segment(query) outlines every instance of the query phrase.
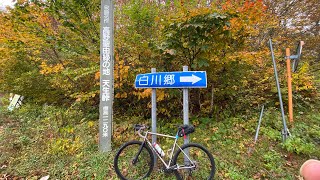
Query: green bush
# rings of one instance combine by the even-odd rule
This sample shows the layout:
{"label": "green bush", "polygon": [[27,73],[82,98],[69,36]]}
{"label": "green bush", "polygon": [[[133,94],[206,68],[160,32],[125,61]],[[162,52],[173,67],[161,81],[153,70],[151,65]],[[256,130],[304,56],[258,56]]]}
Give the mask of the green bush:
{"label": "green bush", "polygon": [[283,144],[283,147],[288,151],[294,153],[300,154],[311,155],[317,152],[319,150],[316,150],[316,146],[312,143],[307,142],[303,139],[299,137],[294,136],[290,136]]}
{"label": "green bush", "polygon": [[320,128],[319,124],[320,120],[319,115],[317,112],[311,111],[311,113],[309,114],[303,114],[303,116],[298,116],[296,121],[294,125],[295,126],[291,128],[291,132],[292,136],[287,139],[285,143],[282,144],[282,147],[288,151],[293,153],[300,154],[308,155],[309,156],[320,157],[319,145],[320,139]]}

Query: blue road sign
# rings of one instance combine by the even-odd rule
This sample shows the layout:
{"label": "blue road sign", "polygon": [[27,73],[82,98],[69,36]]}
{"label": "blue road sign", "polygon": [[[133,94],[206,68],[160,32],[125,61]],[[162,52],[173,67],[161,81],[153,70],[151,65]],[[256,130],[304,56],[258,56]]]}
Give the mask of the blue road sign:
{"label": "blue road sign", "polygon": [[180,72],[159,72],[155,73],[139,74],[136,76],[135,85],[136,88],[206,88],[207,86],[207,81],[206,72],[204,71],[184,71]]}

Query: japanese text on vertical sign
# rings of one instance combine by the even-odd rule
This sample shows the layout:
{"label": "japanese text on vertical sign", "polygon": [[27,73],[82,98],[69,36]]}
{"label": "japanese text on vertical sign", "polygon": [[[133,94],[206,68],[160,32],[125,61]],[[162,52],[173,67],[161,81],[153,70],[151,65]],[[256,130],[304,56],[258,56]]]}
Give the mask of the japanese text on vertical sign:
{"label": "japanese text on vertical sign", "polygon": [[[105,27],[103,27],[102,34],[103,41],[102,48],[102,61],[103,59],[102,66],[102,76],[110,76],[111,74],[111,68],[110,70],[111,63],[111,38],[111,28],[107,26]],[[110,100],[110,80],[103,80],[102,83],[102,101],[106,101],[105,102]],[[110,19],[109,11],[109,7],[110,6],[106,5],[104,7],[104,23],[109,23],[109,17]]]}
{"label": "japanese text on vertical sign", "polygon": [[107,106],[103,106],[103,113],[102,111],[103,115],[102,118],[103,122],[103,126],[102,127],[103,131],[102,136],[104,137],[108,137],[108,127],[109,129],[108,125],[109,111],[109,107]]}
{"label": "japanese text on vertical sign", "polygon": [[[111,80],[110,76],[112,76],[111,71],[112,56],[111,37],[112,34],[111,29],[112,24],[110,24],[110,6],[108,5],[104,5],[103,8],[103,14],[102,41],[102,70],[101,75],[102,79],[101,84],[102,88],[101,89],[101,101],[104,102],[108,102],[112,101],[111,98]],[[109,137],[109,125],[108,125],[110,117],[111,110],[108,104],[104,104],[102,107],[102,137],[106,138]]]}
{"label": "japanese text on vertical sign", "polygon": [[104,7],[104,14],[103,12],[104,16],[104,23],[109,23],[109,16],[110,18],[109,13],[109,7],[110,6],[106,5]]}

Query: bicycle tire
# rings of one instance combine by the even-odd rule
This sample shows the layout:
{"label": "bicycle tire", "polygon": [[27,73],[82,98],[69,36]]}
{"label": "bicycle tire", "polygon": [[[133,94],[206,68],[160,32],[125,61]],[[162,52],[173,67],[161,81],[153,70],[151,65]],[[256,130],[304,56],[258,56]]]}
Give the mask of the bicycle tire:
{"label": "bicycle tire", "polygon": [[180,150],[189,150],[189,156],[190,160],[196,164],[196,167],[192,169],[186,169],[174,170],[175,175],[178,180],[189,179],[204,179],[211,180],[214,178],[215,172],[215,163],[213,155],[204,147],[202,145],[194,143],[189,143],[182,146],[181,147],[175,154],[173,158],[173,164],[181,167],[182,166],[186,167],[189,165],[185,163],[184,153]]}
{"label": "bicycle tire", "polygon": [[131,180],[142,179],[148,177],[151,173],[153,169],[154,163],[154,157],[152,151],[148,145],[144,144],[144,145],[140,154],[138,158],[137,164],[133,164],[133,160],[136,155],[138,152],[143,142],[134,140],[126,143],[122,145],[116,154],[114,160],[114,165],[115,171],[119,178],[123,180]]}

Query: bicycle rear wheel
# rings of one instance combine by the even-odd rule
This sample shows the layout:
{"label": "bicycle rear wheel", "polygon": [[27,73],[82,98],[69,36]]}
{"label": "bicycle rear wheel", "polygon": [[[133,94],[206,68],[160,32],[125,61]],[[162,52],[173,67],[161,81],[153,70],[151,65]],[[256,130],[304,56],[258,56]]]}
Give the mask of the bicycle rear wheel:
{"label": "bicycle rear wheel", "polygon": [[114,161],[114,165],[115,171],[119,178],[125,180],[131,180],[142,179],[149,176],[153,168],[154,164],[154,157],[152,152],[150,148],[145,144],[144,144],[136,162],[134,164],[134,160],[138,153],[140,149],[143,142],[139,141],[130,141],[126,143],[118,150],[118,151],[115,156]]}
{"label": "bicycle rear wheel", "polygon": [[[215,172],[215,164],[214,159],[212,155],[207,149],[200,145],[195,143],[191,143],[181,146],[182,151],[179,149],[175,154],[173,158],[173,164],[176,164],[179,169],[174,171],[175,176],[178,180],[193,179],[197,180],[202,179],[212,180],[214,176]],[[183,152],[189,152],[188,159],[184,153]]]}

